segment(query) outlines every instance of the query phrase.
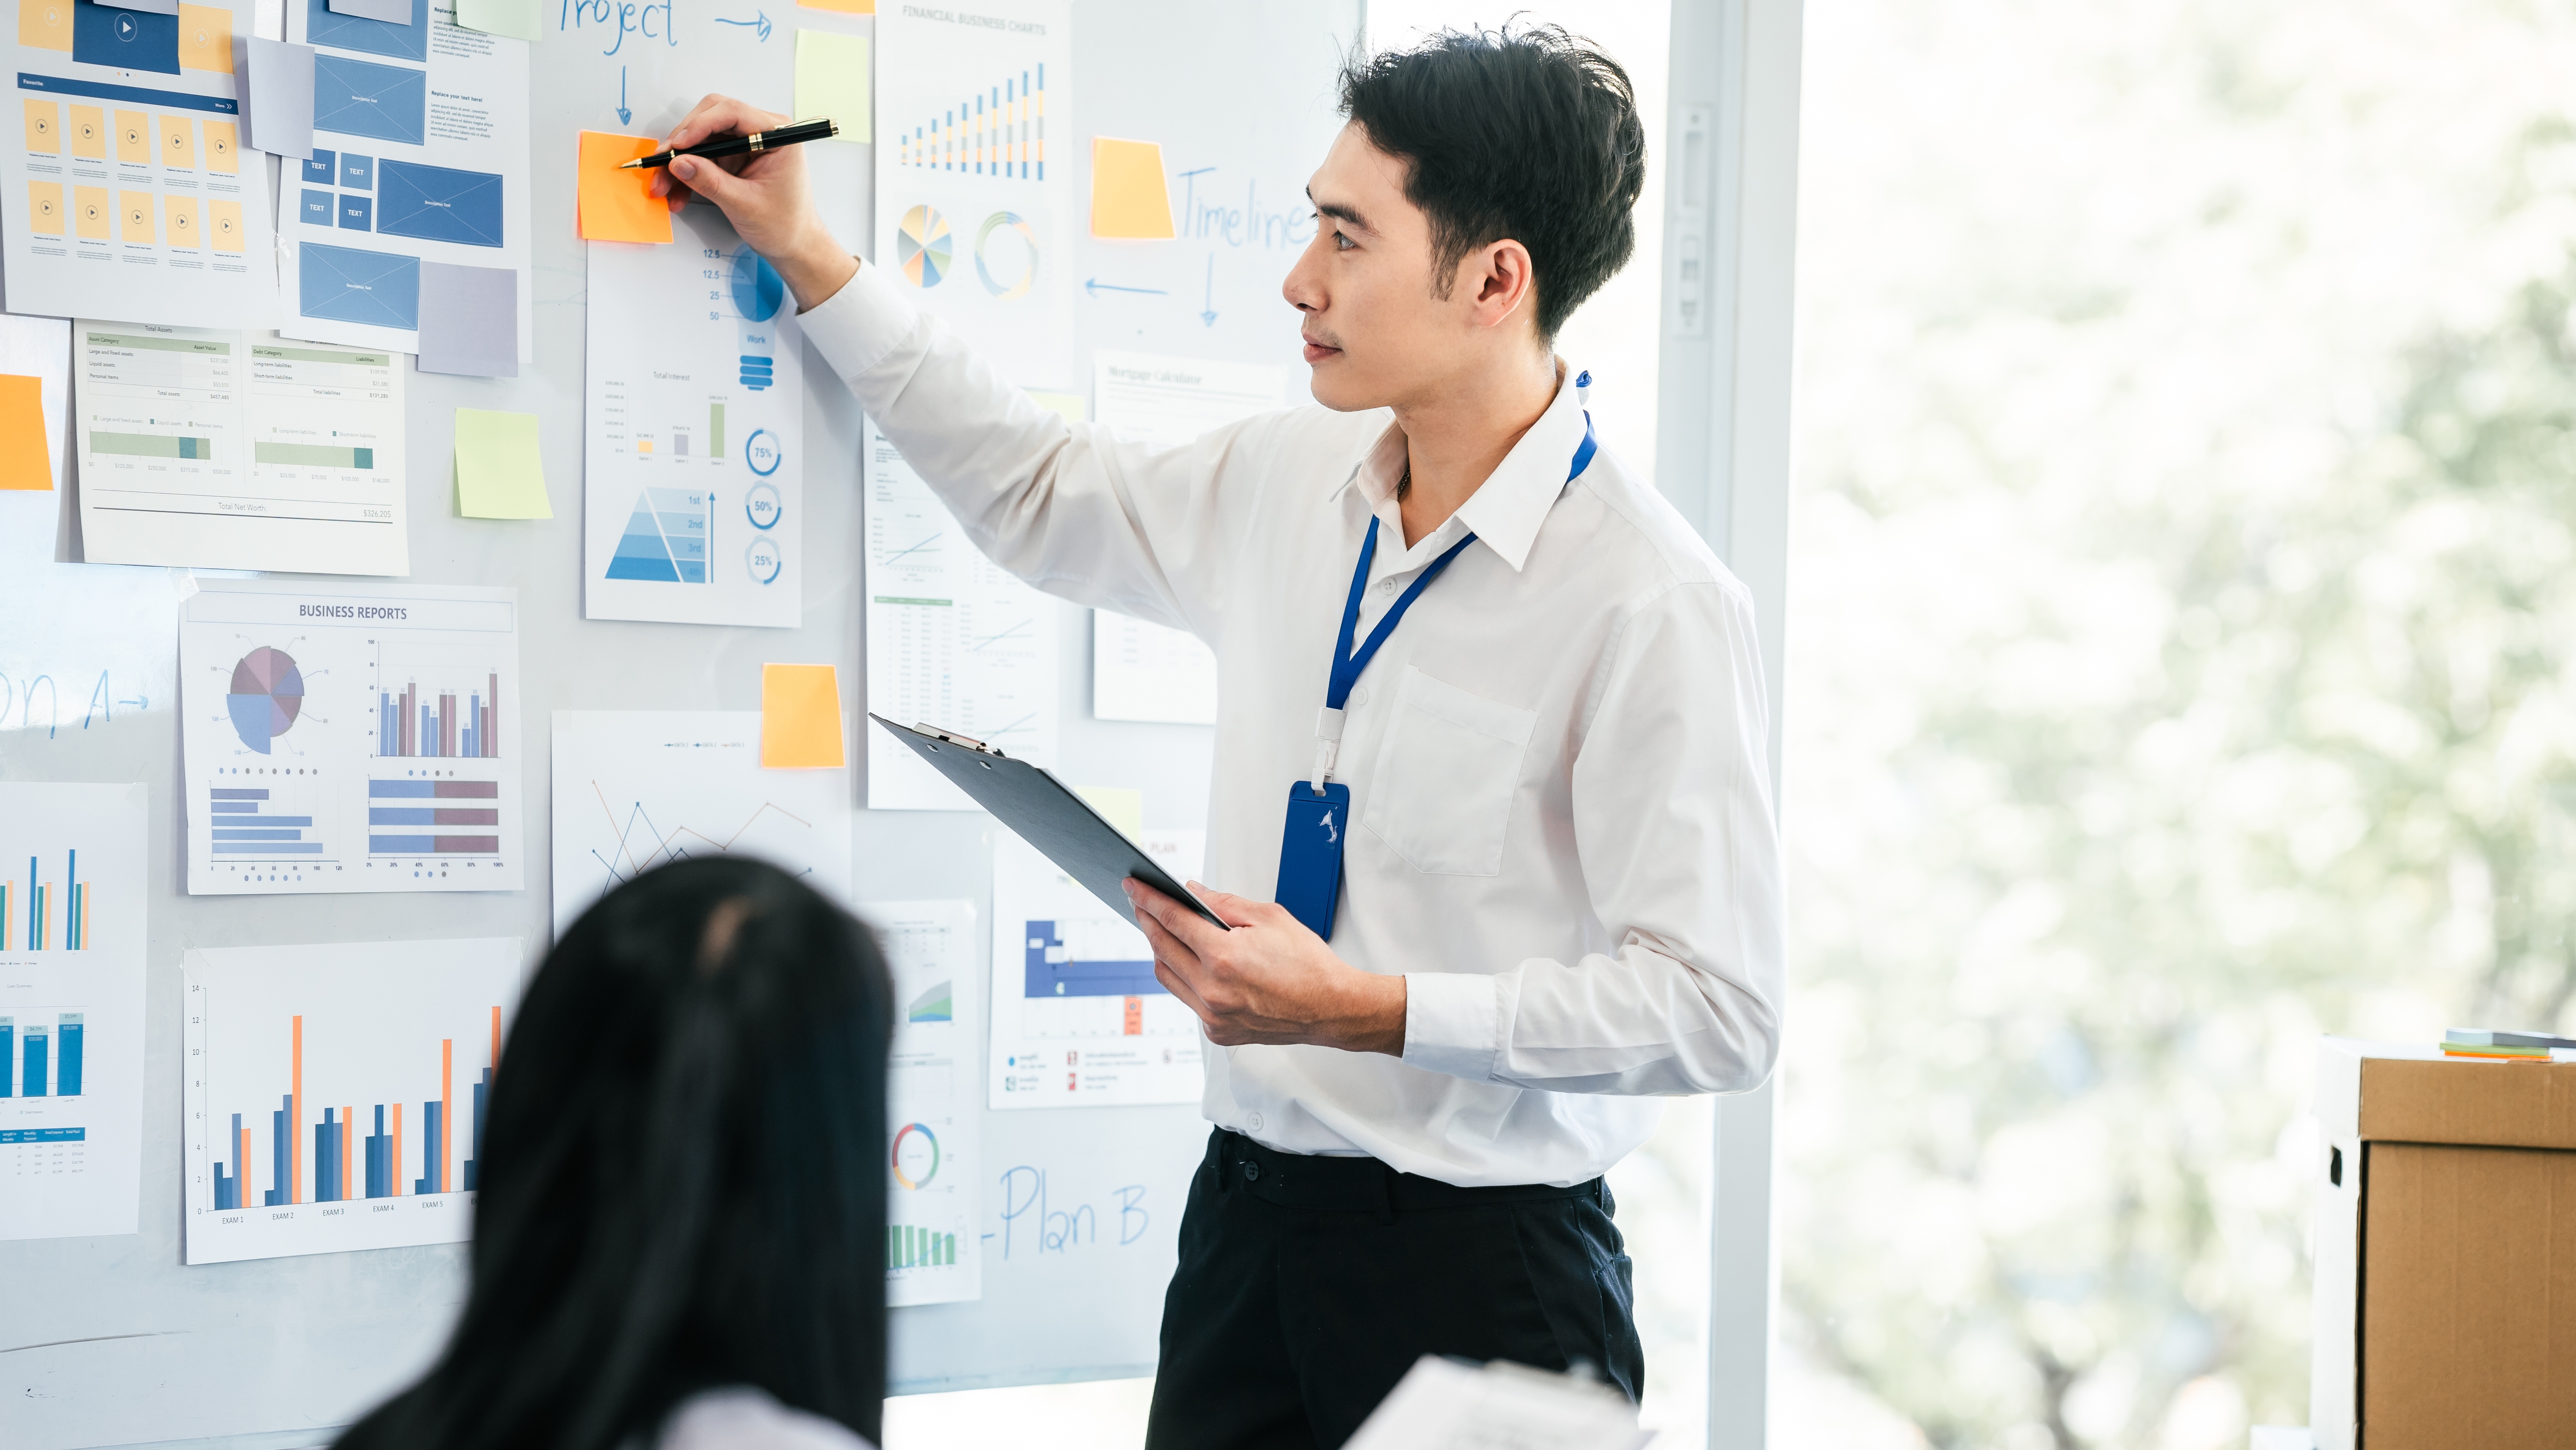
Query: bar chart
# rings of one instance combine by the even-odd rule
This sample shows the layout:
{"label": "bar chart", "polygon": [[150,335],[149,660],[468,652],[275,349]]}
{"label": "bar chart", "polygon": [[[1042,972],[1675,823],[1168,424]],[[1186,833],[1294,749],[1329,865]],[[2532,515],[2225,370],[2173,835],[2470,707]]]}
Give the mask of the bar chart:
{"label": "bar chart", "polygon": [[45,864],[46,857],[30,855],[24,876],[0,877],[0,950],[15,948],[29,952],[80,951],[88,947],[91,906],[90,885],[80,878],[78,849],[62,849],[60,875],[53,874]]}
{"label": "bar chart", "polygon": [[510,939],[191,950],[185,960],[188,1262],[196,1263],[450,1241],[466,1238],[491,1095],[520,975],[521,943]]}
{"label": "bar chart", "polygon": [[461,710],[457,692],[450,687],[425,698],[417,680],[407,680],[399,693],[378,689],[379,719],[376,754],[382,757],[410,757],[490,759],[500,753],[493,729],[500,693],[500,674],[488,672],[482,689],[465,694]]}
{"label": "bar chart", "polygon": [[[1197,1101],[1202,1091],[1202,1038],[1196,1017],[1159,983],[1146,939],[1125,917],[1114,912],[1017,836],[1001,831],[995,841],[990,1107],[1007,1109]],[[1146,832],[1138,844],[1177,879],[1187,880],[1199,871],[1204,832]]]}
{"label": "bar chart", "polygon": [[144,1022],[143,902],[148,788],[142,784],[112,786],[0,782],[0,1239],[134,1233],[138,1220]]}

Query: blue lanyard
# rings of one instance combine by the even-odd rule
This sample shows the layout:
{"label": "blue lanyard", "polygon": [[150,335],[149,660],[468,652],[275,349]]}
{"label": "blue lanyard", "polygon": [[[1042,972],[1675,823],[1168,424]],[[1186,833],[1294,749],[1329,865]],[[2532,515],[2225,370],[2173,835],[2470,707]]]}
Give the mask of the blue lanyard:
{"label": "blue lanyard", "polygon": [[[1470,531],[1428,565],[1387,611],[1355,652],[1352,644],[1378,537],[1381,520],[1372,516],[1350,585],[1338,635],[1319,738],[1329,747],[1320,753],[1315,782],[1318,791],[1327,776],[1339,737],[1340,713],[1359,677],[1420,595],[1478,536]],[[1598,450],[1589,411],[1585,411],[1586,433],[1573,457],[1567,482],[1580,476]]]}

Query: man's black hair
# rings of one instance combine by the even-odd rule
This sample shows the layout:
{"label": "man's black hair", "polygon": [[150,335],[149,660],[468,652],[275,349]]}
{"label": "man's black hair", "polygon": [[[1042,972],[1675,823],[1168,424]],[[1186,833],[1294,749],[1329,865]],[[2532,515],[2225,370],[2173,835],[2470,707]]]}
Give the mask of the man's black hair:
{"label": "man's black hair", "polygon": [[1568,316],[1629,261],[1636,243],[1632,212],[1644,182],[1645,140],[1628,74],[1614,60],[1555,26],[1507,27],[1501,30],[1441,31],[1411,49],[1352,60],[1342,72],[1340,109],[1378,149],[1407,163],[1406,195],[1431,220],[1437,295],[1446,297],[1456,264],[1470,251],[1504,239],[1518,240],[1531,254],[1536,280],[1538,333],[1551,342]]}

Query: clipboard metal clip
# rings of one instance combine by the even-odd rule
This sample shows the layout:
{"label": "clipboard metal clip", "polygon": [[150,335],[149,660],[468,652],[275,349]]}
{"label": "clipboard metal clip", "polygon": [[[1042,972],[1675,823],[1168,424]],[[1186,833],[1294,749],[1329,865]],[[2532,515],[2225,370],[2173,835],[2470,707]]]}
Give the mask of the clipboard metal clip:
{"label": "clipboard metal clip", "polygon": [[1007,758],[999,748],[960,734],[926,723],[917,722],[913,728],[917,732],[944,742],[964,747],[983,754]]}

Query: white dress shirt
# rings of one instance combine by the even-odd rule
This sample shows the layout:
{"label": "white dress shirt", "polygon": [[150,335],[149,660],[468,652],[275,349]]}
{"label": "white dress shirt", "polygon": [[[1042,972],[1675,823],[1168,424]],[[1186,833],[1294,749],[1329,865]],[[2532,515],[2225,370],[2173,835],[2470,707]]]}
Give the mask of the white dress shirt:
{"label": "white dress shirt", "polygon": [[1670,506],[1605,448],[1572,483],[1567,472],[1586,429],[1581,388],[1561,382],[1552,405],[1454,517],[1407,549],[1395,493],[1406,441],[1388,413],[1299,408],[1238,421],[1179,448],[1148,448],[1041,408],[908,299],[879,267],[868,265],[799,325],[982,550],[1042,591],[1190,631],[1215,650],[1220,681],[1205,879],[1221,891],[1273,900],[1290,787],[1314,774],[1317,722],[1351,576],[1371,517],[1382,521],[1358,638],[1414,576],[1470,529],[1479,537],[1417,600],[1351,692],[1334,777],[1352,792],[1343,889],[1330,946],[1355,967],[1408,979],[1403,1059],[1306,1045],[1210,1049],[1203,1109],[1212,1121],[1288,1153],[1361,1154],[1456,1185],[1573,1184],[1600,1174],[1652,1133],[1662,1095],[1750,1090],[1776,1058],[1783,967],[1778,845],[1765,768],[1766,706],[1749,595]]}
{"label": "white dress shirt", "polygon": [[674,1408],[650,1450],[873,1450],[868,1441],[836,1421],[785,1406],[761,1389],[747,1385],[701,1391]]}

